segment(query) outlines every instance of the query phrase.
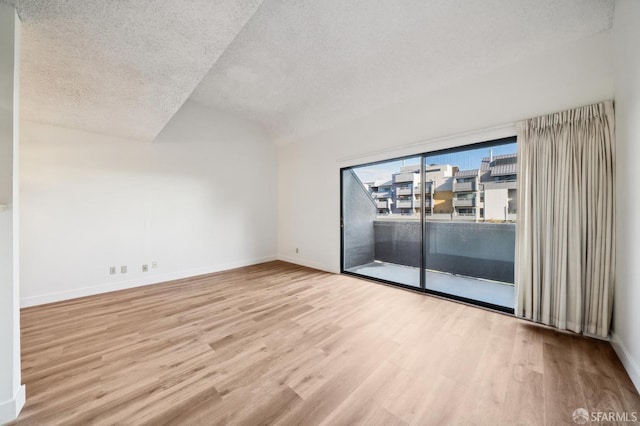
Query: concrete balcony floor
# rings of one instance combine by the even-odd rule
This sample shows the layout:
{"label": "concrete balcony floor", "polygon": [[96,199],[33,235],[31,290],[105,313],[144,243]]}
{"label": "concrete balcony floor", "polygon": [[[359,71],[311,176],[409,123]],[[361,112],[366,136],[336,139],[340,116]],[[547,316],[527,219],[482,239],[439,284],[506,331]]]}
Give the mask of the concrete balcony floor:
{"label": "concrete balcony floor", "polygon": [[[504,307],[513,309],[515,299],[514,288],[512,284],[454,275],[438,271],[426,270],[426,288],[430,290]],[[347,271],[370,277],[394,282],[418,288],[420,287],[420,277],[419,268],[378,261],[347,269]]]}

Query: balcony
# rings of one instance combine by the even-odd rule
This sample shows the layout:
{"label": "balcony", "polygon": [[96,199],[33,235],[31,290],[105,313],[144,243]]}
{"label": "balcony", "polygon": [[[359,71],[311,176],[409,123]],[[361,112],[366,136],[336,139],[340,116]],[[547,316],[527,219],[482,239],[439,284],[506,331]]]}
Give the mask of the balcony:
{"label": "balcony", "polygon": [[391,197],[391,192],[387,191],[380,191],[376,192],[373,192],[372,195],[375,198],[387,198]]}
{"label": "balcony", "polygon": [[[434,186],[432,182],[427,182],[425,185],[425,194],[430,197],[433,193],[435,189],[435,184]],[[423,194],[422,193],[422,189],[420,183],[416,183],[414,187],[413,188],[413,193],[417,195]]]}
{"label": "balcony", "polygon": [[453,201],[453,206],[456,207],[476,207],[476,199],[474,198],[463,199],[461,198],[455,198],[451,201]]}
{"label": "balcony", "polygon": [[[426,239],[424,248],[426,255],[423,259],[421,247],[421,222],[417,220],[375,220],[369,238],[371,256],[367,259],[359,259],[360,263],[349,265],[346,269],[351,272],[415,287],[420,287],[420,266],[424,263],[426,278],[425,283],[428,289],[435,291],[473,299],[490,304],[512,308],[514,299],[514,272],[515,224],[503,224],[428,220],[424,222]],[[347,248],[345,252],[346,259],[356,256]],[[363,246],[353,246],[354,252],[362,252]]]}
{"label": "balcony", "polygon": [[[452,274],[436,270],[425,269],[425,280],[428,290],[459,297],[476,300],[480,302],[509,308],[513,307],[515,290],[513,285],[470,277]],[[370,263],[357,266],[346,270],[354,273],[391,282],[398,282],[416,288],[420,288],[420,269],[416,267],[408,267],[402,264],[379,261],[375,261]]]}
{"label": "balcony", "polygon": [[412,208],[414,207],[413,200],[404,200],[398,199],[396,203],[397,208]]}
{"label": "balcony", "polygon": [[476,183],[475,181],[458,183],[454,181],[453,186],[453,192],[464,192],[475,191],[477,187]]}
{"label": "balcony", "polygon": [[390,201],[391,200],[376,200],[376,207],[379,209],[389,209],[391,204]]}
{"label": "balcony", "polygon": [[395,183],[408,182],[414,182],[414,179],[416,175],[415,173],[406,173],[402,174],[398,174],[394,176],[394,181]]}
{"label": "balcony", "polygon": [[[424,207],[427,208],[433,207],[434,203],[427,193],[427,197],[425,199]],[[414,206],[415,208],[419,208],[421,204],[421,199],[422,198],[418,197],[414,200]]]}
{"label": "balcony", "polygon": [[399,195],[411,195],[413,194],[413,190],[410,186],[409,188],[397,188],[396,190],[396,194]]}

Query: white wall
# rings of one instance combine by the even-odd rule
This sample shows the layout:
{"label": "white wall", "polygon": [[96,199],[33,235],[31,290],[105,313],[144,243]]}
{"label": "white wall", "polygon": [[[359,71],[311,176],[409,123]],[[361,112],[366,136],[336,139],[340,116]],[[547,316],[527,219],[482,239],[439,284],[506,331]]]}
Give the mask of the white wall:
{"label": "white wall", "polygon": [[485,187],[484,194],[484,219],[489,220],[508,220],[508,189],[489,189]]}
{"label": "white wall", "polygon": [[335,129],[280,148],[279,157],[278,252],[281,259],[338,273],[340,268],[339,187],[339,168],[360,163],[427,151],[463,143],[469,143],[516,134],[513,126],[501,127],[481,135],[474,135],[422,144],[420,141],[471,131],[613,98],[613,78],[611,44],[611,33],[604,32],[590,38],[568,44],[492,72],[404,103],[383,109],[373,114]]}
{"label": "white wall", "polygon": [[0,424],[13,420],[18,414],[25,402],[25,387],[21,386],[20,351],[19,286],[18,219],[19,206],[17,186],[18,176],[18,142],[19,80],[20,22],[13,8],[0,3],[0,343]]}
{"label": "white wall", "polygon": [[640,387],[640,266],[640,225],[638,218],[640,203],[638,196],[638,188],[640,184],[640,168],[638,164],[640,156],[640,4],[637,0],[617,0],[615,5],[614,20],[615,84],[616,130],[616,183],[617,187],[616,224],[617,229],[616,242],[616,282],[614,306],[613,345],[639,391]]}
{"label": "white wall", "polygon": [[[27,306],[263,262],[276,259],[276,150],[261,128],[237,117],[187,102],[152,144],[25,121],[21,123],[21,246],[22,265],[21,302]],[[117,275],[109,275],[109,266],[118,266]],[[128,265],[128,273],[120,274],[120,265]],[[149,264],[149,272],[142,273],[142,263]],[[157,268],[151,269],[151,261],[157,261]]]}

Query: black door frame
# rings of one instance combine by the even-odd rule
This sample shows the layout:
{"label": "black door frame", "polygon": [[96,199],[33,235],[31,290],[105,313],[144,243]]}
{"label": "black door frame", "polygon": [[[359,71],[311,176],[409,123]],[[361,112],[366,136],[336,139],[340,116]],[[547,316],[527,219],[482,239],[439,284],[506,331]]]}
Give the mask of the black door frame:
{"label": "black door frame", "polygon": [[[494,147],[516,142],[516,136],[448,148],[425,152],[417,154],[398,157],[340,168],[340,231],[341,235],[340,244],[340,270],[342,274],[349,275],[405,289],[456,301],[514,315],[514,308],[510,308],[446,293],[439,292],[426,288],[425,255],[425,186],[424,177],[426,157],[436,155],[447,154],[485,147]],[[344,213],[343,172],[357,167],[368,166],[406,159],[420,157],[421,185],[420,217],[421,227],[420,286],[416,287],[388,280],[368,276],[344,270]]]}

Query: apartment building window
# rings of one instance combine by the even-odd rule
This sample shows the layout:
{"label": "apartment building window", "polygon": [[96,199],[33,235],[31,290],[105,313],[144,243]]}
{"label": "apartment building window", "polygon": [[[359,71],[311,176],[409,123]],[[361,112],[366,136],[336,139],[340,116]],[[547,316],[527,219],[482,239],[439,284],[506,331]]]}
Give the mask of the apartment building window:
{"label": "apartment building window", "polygon": [[[514,303],[514,274],[517,166],[517,155],[515,137],[403,158],[342,169],[342,271],[348,273],[512,312]],[[395,197],[384,210],[375,205],[381,200],[374,195],[385,187]]]}

